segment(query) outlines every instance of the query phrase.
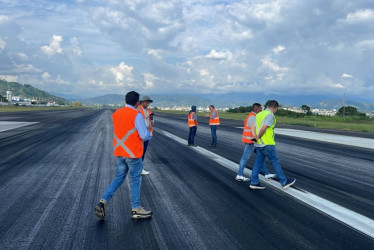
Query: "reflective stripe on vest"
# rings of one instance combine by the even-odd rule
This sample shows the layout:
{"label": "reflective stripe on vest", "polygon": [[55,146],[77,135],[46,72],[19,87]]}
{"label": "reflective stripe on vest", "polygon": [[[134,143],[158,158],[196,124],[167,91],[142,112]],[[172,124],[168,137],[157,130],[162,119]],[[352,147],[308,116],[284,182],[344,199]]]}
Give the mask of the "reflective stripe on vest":
{"label": "reflective stripe on vest", "polygon": [[189,127],[197,126],[197,120],[194,120],[193,118],[193,114],[195,114],[195,112],[191,112],[190,114],[189,112],[188,119],[188,123]]}
{"label": "reflective stripe on vest", "polygon": [[250,126],[248,126],[248,119],[253,116],[257,116],[256,115],[254,112],[250,112],[244,122],[244,126],[242,136],[242,142],[250,144],[254,142],[252,140],[254,137]]}
{"label": "reflective stripe on vest", "polygon": [[256,119],[256,134],[258,134],[264,124],[264,121],[267,115],[272,115],[274,120],[274,122],[271,126],[267,128],[265,132],[262,136],[257,142],[258,144],[271,145],[275,145],[274,135],[275,137],[274,128],[276,123],[276,119],[273,113],[269,110],[264,110],[257,114]]}
{"label": "reflective stripe on vest", "polygon": [[[210,116],[209,125],[220,125],[219,115],[218,114],[217,110],[214,109],[211,113]],[[214,113],[215,112],[216,112],[216,116],[217,117],[213,118],[212,117]]]}
{"label": "reflective stripe on vest", "polygon": [[132,130],[128,131],[126,135],[121,139],[117,139],[119,138],[115,135],[114,136],[115,142],[116,140],[116,145],[114,146],[114,150],[118,149],[117,148],[117,147],[121,147],[129,154],[131,158],[135,158],[135,156],[128,147],[124,145],[124,143],[130,135],[137,131],[136,127],[135,126]]}

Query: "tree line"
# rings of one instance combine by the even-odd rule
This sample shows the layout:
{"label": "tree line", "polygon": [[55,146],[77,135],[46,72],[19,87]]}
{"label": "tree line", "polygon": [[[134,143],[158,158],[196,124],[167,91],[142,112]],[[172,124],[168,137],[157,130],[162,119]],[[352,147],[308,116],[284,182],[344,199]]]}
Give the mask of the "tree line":
{"label": "tree line", "polygon": [[[311,108],[307,105],[303,105],[300,107],[303,112],[303,113],[296,112],[288,110],[282,109],[282,105],[280,105],[280,109],[278,109],[277,115],[280,116],[286,116],[290,117],[301,118],[306,116],[310,116],[315,115],[311,112]],[[364,118],[366,117],[366,114],[358,111],[356,107],[350,106],[343,106],[337,111],[336,116],[344,117],[345,116],[354,116]],[[231,108],[226,112],[235,113],[248,113],[252,111],[252,106],[241,106],[239,107],[235,108]],[[268,100],[264,106],[265,108],[267,107],[270,100]]]}

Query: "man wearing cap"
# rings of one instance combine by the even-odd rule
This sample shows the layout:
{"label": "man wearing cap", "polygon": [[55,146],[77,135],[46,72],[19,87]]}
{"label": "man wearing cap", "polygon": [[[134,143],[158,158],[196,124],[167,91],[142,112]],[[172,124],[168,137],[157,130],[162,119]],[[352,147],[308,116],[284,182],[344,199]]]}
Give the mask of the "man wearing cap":
{"label": "man wearing cap", "polygon": [[[138,105],[138,109],[142,115],[148,130],[150,131],[151,135],[152,137],[153,135],[153,125],[154,123],[153,118],[153,114],[149,108],[148,109],[149,104],[153,102],[150,97],[145,95],[145,96],[141,97],[143,98],[139,101],[141,102],[139,106]],[[143,152],[142,159],[144,163],[144,160],[145,154],[148,146],[149,140],[145,140],[144,142],[143,140]],[[144,168],[141,173],[143,175],[148,175],[150,171],[146,171]]]}

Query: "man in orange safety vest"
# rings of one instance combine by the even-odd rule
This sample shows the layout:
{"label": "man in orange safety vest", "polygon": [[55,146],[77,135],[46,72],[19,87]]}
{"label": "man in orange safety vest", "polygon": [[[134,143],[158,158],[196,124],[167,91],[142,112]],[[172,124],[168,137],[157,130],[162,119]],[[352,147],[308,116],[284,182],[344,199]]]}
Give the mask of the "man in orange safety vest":
{"label": "man in orange safety vest", "polygon": [[198,146],[194,143],[194,138],[196,134],[198,124],[196,112],[196,107],[194,104],[192,107],[191,105],[191,110],[189,111],[188,120],[189,131],[188,142],[188,146],[192,146],[194,147]]}
{"label": "man in orange safety vest", "polygon": [[152,217],[152,212],[144,209],[141,205],[140,197],[141,181],[142,180],[141,173],[143,166],[142,158],[143,152],[143,140],[149,140],[151,137],[150,132],[147,128],[141,114],[137,109],[139,103],[139,93],[132,91],[127,93],[125,98],[126,102],[126,106],[118,109],[112,114],[114,135],[113,139],[114,155],[117,161],[116,168],[116,173],[115,177],[105,191],[99,202],[94,209],[96,216],[101,219],[105,219],[105,212],[107,205],[114,193],[121,185],[125,179],[128,172],[131,180],[131,193],[132,213],[131,218],[136,219],[147,219]]}
{"label": "man in orange safety vest", "polygon": [[220,121],[218,112],[215,108],[214,105],[210,105],[209,108],[210,112],[211,111],[210,115],[208,115],[210,119],[209,118],[209,123],[211,130],[212,141],[210,145],[209,146],[213,148],[215,148],[217,145],[217,137],[216,133],[218,125],[220,125]]}

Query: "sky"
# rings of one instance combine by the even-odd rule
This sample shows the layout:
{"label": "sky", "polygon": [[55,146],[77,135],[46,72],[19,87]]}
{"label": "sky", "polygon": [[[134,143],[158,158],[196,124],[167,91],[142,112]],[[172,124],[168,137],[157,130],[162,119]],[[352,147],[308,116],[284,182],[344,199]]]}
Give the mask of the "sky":
{"label": "sky", "polygon": [[192,94],[201,94],[238,92],[252,95],[261,94],[294,95],[323,95],[340,98],[345,92],[347,97],[374,100],[374,0],[314,0],[310,1],[288,0],[227,1],[221,0],[171,0],[165,1],[151,0],[89,0],[48,1],[0,0],[0,79],[31,85],[51,93],[89,97],[111,94],[124,94],[131,90],[149,94],[181,93]]}

